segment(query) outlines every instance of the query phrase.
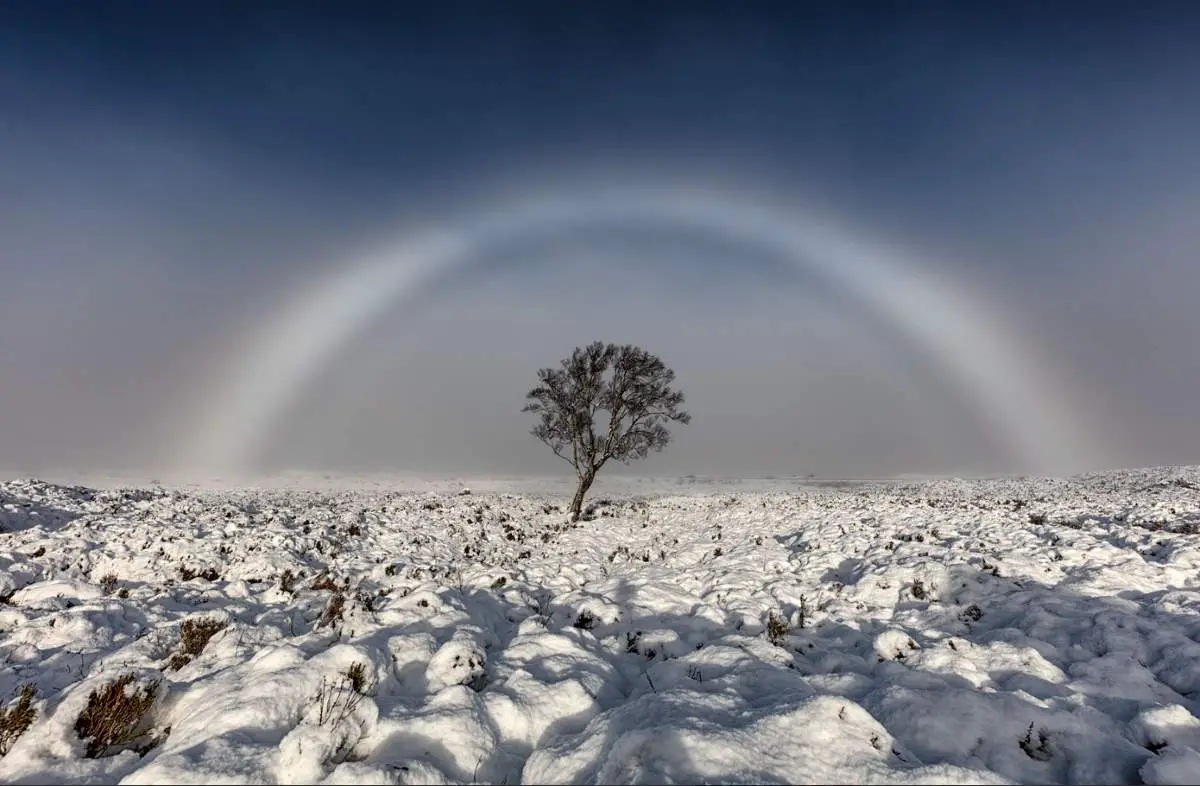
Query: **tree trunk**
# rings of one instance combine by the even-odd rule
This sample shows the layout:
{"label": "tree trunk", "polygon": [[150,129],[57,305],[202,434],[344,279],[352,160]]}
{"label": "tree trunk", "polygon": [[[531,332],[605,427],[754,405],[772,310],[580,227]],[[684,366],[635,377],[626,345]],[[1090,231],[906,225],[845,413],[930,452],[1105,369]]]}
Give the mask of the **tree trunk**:
{"label": "tree trunk", "polygon": [[575,522],[580,519],[584,498],[590,487],[594,481],[595,473],[586,473],[580,477],[578,486],[570,506],[571,521]]}

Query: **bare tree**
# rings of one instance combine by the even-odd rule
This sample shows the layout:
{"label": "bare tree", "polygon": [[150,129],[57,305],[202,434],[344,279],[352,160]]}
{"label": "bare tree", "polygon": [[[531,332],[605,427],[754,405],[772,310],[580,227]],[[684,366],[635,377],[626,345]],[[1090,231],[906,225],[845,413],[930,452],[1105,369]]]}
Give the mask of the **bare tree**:
{"label": "bare tree", "polygon": [[595,343],[574,350],[570,358],[560,361],[561,368],[544,368],[537,372],[540,384],[527,394],[528,404],[522,409],[540,417],[531,434],[549,446],[555,454],[572,465],[578,477],[578,485],[569,510],[573,521],[580,518],[584,498],[600,470],[611,459],[625,463],[646,457],[651,450],[660,451],[670,440],[667,422],[690,423],[690,415],[678,408],[685,402],[683,393],[669,388],[676,375],[659,358],[635,346]]}

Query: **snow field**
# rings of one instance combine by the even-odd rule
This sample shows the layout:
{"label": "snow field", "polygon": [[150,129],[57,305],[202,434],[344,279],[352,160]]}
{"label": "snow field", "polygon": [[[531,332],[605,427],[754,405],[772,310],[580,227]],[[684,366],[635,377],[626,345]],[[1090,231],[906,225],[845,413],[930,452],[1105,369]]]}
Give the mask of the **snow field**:
{"label": "snow field", "polygon": [[[0,780],[17,783],[661,783],[665,782],[1048,783],[1183,783],[1200,781],[1200,471],[1161,468],[1073,478],[815,486],[606,499],[600,486],[591,520],[567,524],[560,495],[355,489],[90,489],[19,480],[0,486],[0,692],[7,698],[22,684],[36,686],[38,716],[0,761]],[[75,726],[93,691],[128,673],[136,686],[159,685],[136,739],[90,759]],[[214,631],[192,655],[183,626],[199,621]]]}

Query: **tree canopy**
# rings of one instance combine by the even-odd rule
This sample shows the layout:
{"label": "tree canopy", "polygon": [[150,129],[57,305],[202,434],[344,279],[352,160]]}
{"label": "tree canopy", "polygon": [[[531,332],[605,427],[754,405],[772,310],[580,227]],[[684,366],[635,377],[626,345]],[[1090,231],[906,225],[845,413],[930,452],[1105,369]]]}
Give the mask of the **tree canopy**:
{"label": "tree canopy", "polygon": [[690,423],[691,416],[681,409],[685,394],[670,387],[676,376],[658,357],[636,346],[595,343],[575,349],[570,357],[561,361],[559,368],[542,368],[538,373],[539,385],[528,392],[525,410],[539,417],[531,433],[574,468],[581,484],[571,508],[577,519],[583,496],[601,468],[613,459],[625,463],[644,458],[652,451],[661,451],[670,441],[669,423]]}

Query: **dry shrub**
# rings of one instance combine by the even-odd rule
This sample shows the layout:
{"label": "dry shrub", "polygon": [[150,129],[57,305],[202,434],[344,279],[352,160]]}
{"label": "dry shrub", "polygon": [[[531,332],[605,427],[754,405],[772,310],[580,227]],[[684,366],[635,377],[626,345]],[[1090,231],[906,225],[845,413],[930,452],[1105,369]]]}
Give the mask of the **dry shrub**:
{"label": "dry shrub", "polygon": [[197,578],[201,578],[210,582],[214,582],[220,580],[220,575],[215,568],[210,567],[200,571],[195,570],[185,565],[180,564],[179,571],[182,581],[187,582]]}
{"label": "dry shrub", "polygon": [[203,651],[213,636],[227,627],[227,622],[214,618],[186,619],[181,625],[180,651],[172,656],[168,664],[168,669],[174,671],[181,669],[189,663]]}
{"label": "dry shrub", "polygon": [[366,664],[361,662],[356,662],[347,668],[345,675],[353,690],[360,695],[367,695],[369,686],[367,679]]}
{"label": "dry shrub", "polygon": [[315,591],[320,590],[328,590],[334,592],[340,591],[341,587],[333,581],[332,577],[326,574],[317,579],[311,586],[311,589]]}
{"label": "dry shrub", "polygon": [[36,697],[36,690],[31,684],[25,684],[18,689],[16,702],[5,708],[0,708],[0,757],[7,754],[15,742],[32,724],[36,718],[37,712],[32,703]]}
{"label": "dry shrub", "polygon": [[1038,744],[1034,744],[1033,739],[1034,723],[1030,722],[1026,735],[1019,741],[1019,746],[1027,756],[1036,761],[1048,761],[1054,757],[1054,750],[1050,740],[1049,732],[1044,728],[1038,729]]}
{"label": "dry shrub", "polygon": [[355,689],[349,676],[344,675],[341,680],[335,682],[322,678],[321,686],[315,699],[318,706],[318,725],[333,727],[350,718],[363,700],[363,694]]}
{"label": "dry shrub", "polygon": [[80,739],[87,741],[86,755],[89,759],[103,757],[111,748],[130,744],[146,735],[145,717],[154,704],[160,685],[158,680],[132,688],[135,675],[127,674],[91,692],[87,705],[76,721],[74,728]]}
{"label": "dry shrub", "polygon": [[576,619],[573,624],[573,627],[584,630],[593,630],[596,624],[596,618],[589,610],[585,609],[580,611]]}
{"label": "dry shrub", "polygon": [[333,624],[334,622],[343,620],[345,604],[345,596],[337,591],[330,599],[318,623],[317,627],[322,628]]}
{"label": "dry shrub", "polygon": [[783,647],[790,632],[790,627],[787,621],[773,611],[771,611],[768,618],[766,629],[768,641],[775,646]]}
{"label": "dry shrub", "polygon": [[206,618],[198,619],[194,618],[185,620],[181,626],[181,649],[184,654],[195,656],[200,654],[214,635],[227,627],[227,622],[214,618]]}
{"label": "dry shrub", "polygon": [[107,595],[112,595],[117,591],[119,579],[116,575],[111,573],[101,577],[100,586],[103,592]]}

